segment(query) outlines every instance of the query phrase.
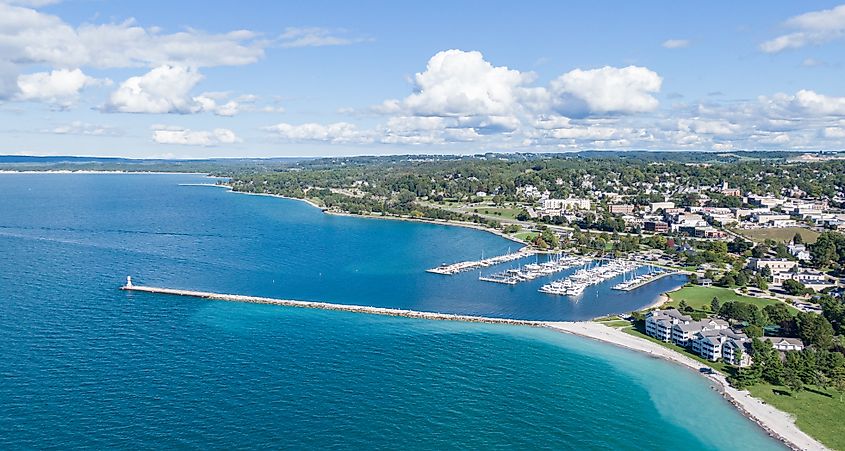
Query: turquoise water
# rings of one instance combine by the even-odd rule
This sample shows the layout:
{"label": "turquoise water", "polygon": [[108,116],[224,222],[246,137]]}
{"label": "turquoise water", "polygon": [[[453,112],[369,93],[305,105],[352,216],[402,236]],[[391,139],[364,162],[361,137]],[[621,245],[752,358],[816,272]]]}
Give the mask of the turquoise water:
{"label": "turquoise water", "polygon": [[421,273],[422,269],[448,261],[505,251],[514,244],[492,235],[462,228],[326,216],[298,202],[228,193],[221,189],[178,185],[206,180],[190,175],[50,175],[0,175],[0,398],[0,448],[86,448],[113,449],[266,447],[270,448],[415,449],[543,448],[566,449],[764,449],[780,447],[710,390],[704,378],[667,363],[601,344],[540,329],[426,321],[124,293],[115,289],[129,273],[140,282],[173,287],[430,310],[531,318],[576,318],[650,302],[654,293],[636,292],[607,301],[600,290],[576,302],[540,295],[526,286],[508,287],[478,282],[472,273],[451,278]]}

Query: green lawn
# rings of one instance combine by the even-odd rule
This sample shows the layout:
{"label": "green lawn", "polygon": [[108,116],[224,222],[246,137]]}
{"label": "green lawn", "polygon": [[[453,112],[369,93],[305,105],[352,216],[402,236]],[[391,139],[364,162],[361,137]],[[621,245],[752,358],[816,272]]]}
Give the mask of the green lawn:
{"label": "green lawn", "polygon": [[775,407],[791,414],[796,417],[796,423],[799,428],[832,449],[845,450],[845,402],[840,401],[840,395],[832,390],[827,390],[815,387],[810,387],[796,394],[790,394],[789,390],[783,387],[762,384],[758,384],[748,389],[753,396],[761,399]]}
{"label": "green lawn", "polygon": [[527,241],[533,240],[537,235],[537,233],[535,232],[519,232],[513,235],[513,236],[519,239]]}
{"label": "green lawn", "polygon": [[796,233],[800,233],[805,243],[814,243],[820,234],[816,231],[801,227],[786,227],[784,228],[746,229],[736,230],[741,234],[754,241],[761,242],[770,239],[775,241],[787,243],[792,240]]}
{"label": "green lawn", "polygon": [[736,294],[732,289],[717,287],[687,286],[668,294],[671,301],[665,305],[677,308],[680,301],[683,300],[690,306],[697,310],[701,310],[705,306],[709,307],[713,298],[718,297],[721,304],[727,301],[740,301],[755,304],[760,308],[782,302],[774,299],[750,297]]}
{"label": "green lawn", "polygon": [[503,217],[501,218],[515,219],[522,209],[518,208],[482,207],[477,207],[480,213],[488,215],[493,215]]}
{"label": "green lawn", "polygon": [[637,329],[633,326],[621,329],[624,332],[639,338],[642,338],[653,342],[672,350],[694,359],[699,362],[714,369],[719,372],[726,373],[725,369],[726,364],[720,361],[718,362],[713,362],[702,358],[683,347],[674,344],[661,341],[654,338]]}
{"label": "green lawn", "polygon": [[618,320],[613,320],[595,321],[600,323],[609,327],[617,328],[621,328],[630,326],[632,324],[628,321],[624,320],[620,320],[616,319]]}

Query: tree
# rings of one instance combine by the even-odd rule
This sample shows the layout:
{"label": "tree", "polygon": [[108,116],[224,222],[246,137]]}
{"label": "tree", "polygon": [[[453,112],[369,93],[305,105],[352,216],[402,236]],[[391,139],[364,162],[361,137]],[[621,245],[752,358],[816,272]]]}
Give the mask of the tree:
{"label": "tree", "polygon": [[687,311],[685,310],[689,307],[688,306],[687,302],[683,299],[681,301],[680,299],[678,306],[680,311]]}
{"label": "tree", "polygon": [[763,328],[758,325],[753,324],[745,327],[744,331],[748,337],[755,338],[762,337],[764,333]]}
{"label": "tree", "polygon": [[766,278],[758,274],[755,278],[755,284],[759,289],[764,291],[769,289],[768,288],[768,284]]}
{"label": "tree", "polygon": [[843,400],[843,395],[845,395],[845,366],[838,366],[831,369],[830,382],[834,389],[838,392],[840,396],[839,399],[841,403]]}
{"label": "tree", "polygon": [[807,289],[804,284],[796,280],[792,279],[786,279],[782,284],[784,291],[788,294],[795,296],[801,296],[807,293]]}
{"label": "tree", "polygon": [[711,310],[715,313],[719,312],[720,306],[720,300],[716,297],[714,296],[711,301],[710,306],[711,306]]}
{"label": "tree", "polygon": [[798,371],[792,368],[785,368],[783,375],[783,381],[786,386],[792,391],[793,395],[797,395],[803,388],[803,383]]}
{"label": "tree", "polygon": [[795,244],[804,244],[803,237],[800,233],[801,232],[796,232],[792,239],[792,242]]}
{"label": "tree", "polygon": [[834,340],[834,333],[831,323],[823,316],[813,313],[799,312],[796,318],[796,322],[800,338],[806,343],[811,344],[821,349],[829,349],[833,346]]}
{"label": "tree", "polygon": [[789,308],[786,304],[780,303],[768,305],[763,308],[763,311],[771,323],[779,325],[792,319],[792,314]]}

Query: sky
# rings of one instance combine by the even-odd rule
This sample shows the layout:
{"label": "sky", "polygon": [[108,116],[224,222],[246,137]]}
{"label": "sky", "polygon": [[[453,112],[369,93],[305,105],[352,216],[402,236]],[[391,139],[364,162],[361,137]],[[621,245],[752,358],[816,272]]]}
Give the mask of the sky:
{"label": "sky", "polygon": [[378,1],[239,2],[197,1],[0,0],[0,154],[115,156],[141,158],[271,157],[394,154],[467,154],[487,152],[561,152],[583,150],[845,150],[845,4],[822,1],[642,1],[442,1],[412,2]]}

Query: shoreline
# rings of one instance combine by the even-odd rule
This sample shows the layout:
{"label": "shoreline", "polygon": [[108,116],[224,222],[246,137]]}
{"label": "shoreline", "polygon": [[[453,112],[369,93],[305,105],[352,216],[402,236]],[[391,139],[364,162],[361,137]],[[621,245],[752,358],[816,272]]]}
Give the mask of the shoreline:
{"label": "shoreline", "polygon": [[720,394],[744,416],[753,422],[771,437],[781,442],[792,450],[829,450],[825,446],[798,428],[793,417],[751,396],[749,392],[732,388],[721,373],[703,374],[698,370],[705,365],[687,356],[644,339],[627,334],[618,329],[594,322],[558,322],[525,320],[430,312],[401,309],[310,301],[291,300],[175,289],[129,285],[120,288],[124,291],[188,297],[222,301],[263,304],[298,308],[315,309],[418,319],[468,322],[545,328],[549,330],[595,340],[668,361],[693,371],[709,380]]}
{"label": "shoreline", "polygon": [[209,177],[214,177],[207,173],[203,172],[180,172],[158,171],[129,171],[115,170],[111,171],[107,170],[0,170],[0,174],[82,174],[86,175],[95,174],[129,174],[152,175],[205,175]]}
{"label": "shoreline", "polygon": [[668,303],[672,300],[668,294],[674,292],[681,290],[686,284],[684,284],[672,290],[667,291],[660,294],[656,300],[651,304],[640,309],[642,311],[652,309],[659,308]]}
{"label": "shoreline", "polygon": [[525,246],[529,246],[531,244],[498,230],[472,223],[460,221],[449,221],[386,215],[364,214],[355,214],[344,212],[330,210],[317,204],[306,198],[297,198],[281,195],[269,193],[255,193],[243,191],[236,191],[229,185],[223,184],[221,185],[213,185],[227,188],[229,192],[248,195],[272,197],[305,202],[309,205],[320,210],[325,214],[344,217],[350,217],[368,219],[379,219],[401,221],[414,222],[468,228],[486,232],[493,234]]}
{"label": "shoreline", "polygon": [[598,341],[637,352],[682,366],[706,378],[714,384],[713,388],[718,392],[745,417],[752,421],[771,437],[781,442],[792,450],[830,450],[821,443],[798,428],[793,417],[789,414],[778,409],[753,396],[746,390],[739,390],[729,385],[724,375],[719,373],[705,374],[698,371],[705,365],[687,356],[644,339],[627,334],[618,329],[594,322],[548,322],[544,325],[552,330]]}

